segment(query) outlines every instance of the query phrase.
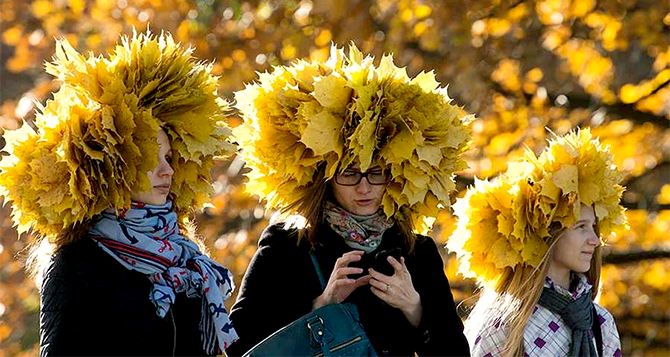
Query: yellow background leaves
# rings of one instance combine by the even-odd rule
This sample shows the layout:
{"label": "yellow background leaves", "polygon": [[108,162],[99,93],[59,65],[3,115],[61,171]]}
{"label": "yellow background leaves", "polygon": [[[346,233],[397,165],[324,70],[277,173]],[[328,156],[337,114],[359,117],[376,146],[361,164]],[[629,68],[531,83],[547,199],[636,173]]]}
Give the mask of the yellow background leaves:
{"label": "yellow background leaves", "polygon": [[[625,355],[668,355],[670,351],[670,301],[661,270],[670,271],[669,258],[641,258],[635,251],[667,253],[668,198],[670,91],[664,72],[670,68],[670,5],[669,1],[617,0],[585,1],[577,0],[501,1],[375,0],[368,1],[332,0],[277,1],[113,0],[87,0],[71,8],[68,1],[1,0],[0,11],[3,68],[0,72],[0,125],[13,129],[34,118],[32,98],[43,104],[59,86],[44,74],[43,65],[54,55],[54,38],[65,36],[81,53],[108,51],[122,33],[129,34],[132,28],[170,31],[180,42],[194,46],[196,56],[213,65],[221,95],[229,99],[260,73],[295,58],[325,61],[329,57],[330,40],[345,46],[352,40],[362,51],[379,57],[390,51],[411,76],[433,68],[440,83],[451,83],[449,94],[468,111],[478,114],[472,123],[473,140],[467,156],[468,168],[457,173],[455,200],[476,177],[490,178],[507,169],[508,163],[523,156],[527,146],[537,154],[545,147],[549,129],[560,135],[576,127],[589,127],[612,152],[615,164],[624,174],[624,201],[631,230],[610,240],[610,258],[619,254],[634,259],[626,263],[606,263],[603,269],[600,302],[613,312],[618,324]],[[238,158],[219,163],[214,168],[212,207],[198,217],[202,233],[215,258],[233,269],[238,283],[256,247],[256,241],[271,212],[243,191],[243,161]],[[39,300],[16,255],[25,248],[26,239],[18,240],[5,206],[0,243],[0,319],[5,339],[0,339],[0,356],[37,356],[36,342]],[[473,281],[456,274],[456,261],[443,250],[446,270],[457,300],[472,304]],[[432,234],[440,242],[446,242],[455,223],[449,210],[442,209]],[[428,153],[417,150],[418,162],[427,163]],[[274,147],[279,153],[287,148]]]}

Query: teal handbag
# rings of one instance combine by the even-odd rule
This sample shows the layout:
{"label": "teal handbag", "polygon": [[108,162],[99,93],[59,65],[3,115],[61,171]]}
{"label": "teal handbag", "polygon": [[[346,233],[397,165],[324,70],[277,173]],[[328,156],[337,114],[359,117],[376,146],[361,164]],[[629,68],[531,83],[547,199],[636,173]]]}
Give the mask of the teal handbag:
{"label": "teal handbag", "polygon": [[[243,356],[316,356],[320,357],[337,356],[377,356],[360,322],[358,311],[355,305],[351,303],[341,303],[326,305],[303,316],[277,331],[246,352]],[[326,283],[315,256],[311,251],[310,256],[323,290]]]}

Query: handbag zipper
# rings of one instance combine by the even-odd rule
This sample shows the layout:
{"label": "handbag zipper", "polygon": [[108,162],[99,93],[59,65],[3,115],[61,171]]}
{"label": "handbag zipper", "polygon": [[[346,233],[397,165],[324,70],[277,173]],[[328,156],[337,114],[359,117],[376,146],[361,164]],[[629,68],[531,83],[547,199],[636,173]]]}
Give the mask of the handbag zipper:
{"label": "handbag zipper", "polygon": [[[362,336],[358,336],[348,341],[346,341],[329,349],[329,352],[334,352],[349,346],[362,340]],[[316,354],[315,353],[314,357],[321,357],[324,355],[323,352],[320,352]]]}

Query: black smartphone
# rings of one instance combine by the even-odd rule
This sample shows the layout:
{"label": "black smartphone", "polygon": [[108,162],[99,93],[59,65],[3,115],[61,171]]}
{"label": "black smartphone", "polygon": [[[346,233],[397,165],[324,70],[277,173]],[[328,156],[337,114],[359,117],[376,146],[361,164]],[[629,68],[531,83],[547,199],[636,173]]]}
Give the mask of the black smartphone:
{"label": "black smartphone", "polygon": [[357,279],[364,276],[368,274],[368,268],[372,265],[374,257],[370,254],[362,254],[361,260],[352,262],[347,266],[351,267],[364,269],[361,273],[357,274],[352,274],[348,275],[348,278],[353,279]]}
{"label": "black smartphone", "polygon": [[385,275],[389,275],[389,276],[394,274],[394,269],[392,265],[388,262],[387,257],[391,256],[399,261],[402,254],[401,248],[397,248],[387,249],[376,253],[372,264],[372,268],[377,271]]}

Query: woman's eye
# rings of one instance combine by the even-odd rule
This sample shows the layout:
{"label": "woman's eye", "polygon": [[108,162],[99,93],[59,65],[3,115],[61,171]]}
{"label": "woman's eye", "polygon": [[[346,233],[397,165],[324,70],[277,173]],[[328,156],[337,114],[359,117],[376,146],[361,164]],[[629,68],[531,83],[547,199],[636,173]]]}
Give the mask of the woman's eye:
{"label": "woman's eye", "polygon": [[346,172],[346,170],[343,174],[343,176],[347,177],[351,177],[357,175],[357,173],[355,172]]}
{"label": "woman's eye", "polygon": [[595,231],[596,226],[591,226],[584,224],[579,224],[581,225],[577,226],[577,229],[584,230],[588,230],[590,229]]}

